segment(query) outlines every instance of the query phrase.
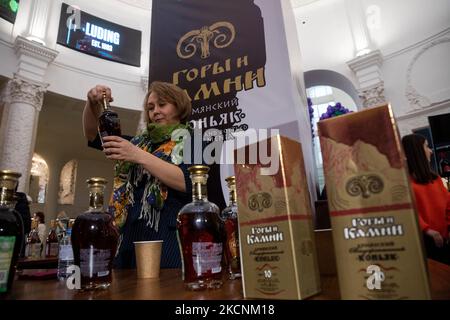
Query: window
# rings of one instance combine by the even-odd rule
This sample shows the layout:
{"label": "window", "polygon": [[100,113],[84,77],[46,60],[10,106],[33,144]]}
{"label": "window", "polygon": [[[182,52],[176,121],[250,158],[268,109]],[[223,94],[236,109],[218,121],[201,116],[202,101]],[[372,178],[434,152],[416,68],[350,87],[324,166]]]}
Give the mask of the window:
{"label": "window", "polygon": [[325,184],[325,180],[323,170],[323,161],[321,153],[319,137],[318,136],[317,122],[319,121],[322,114],[325,114],[329,105],[335,106],[338,101],[347,108],[352,111],[357,111],[356,105],[352,98],[348,94],[341,90],[330,86],[316,86],[307,89],[307,96],[312,100],[313,116],[312,123],[314,138],[313,136],[314,154],[315,162],[317,170],[317,177],[320,190],[322,190]]}
{"label": "window", "polygon": [[32,164],[30,172],[30,183],[29,190],[30,196],[34,202],[42,204],[45,203],[46,193],[46,189],[48,184],[49,176],[49,171],[48,166],[45,160],[38,154],[34,154],[32,160]]}
{"label": "window", "polygon": [[78,164],[76,160],[71,160],[65,164],[61,172],[60,179],[60,183],[58,199],[58,204],[74,204],[75,196],[76,175],[77,173],[77,164]]}

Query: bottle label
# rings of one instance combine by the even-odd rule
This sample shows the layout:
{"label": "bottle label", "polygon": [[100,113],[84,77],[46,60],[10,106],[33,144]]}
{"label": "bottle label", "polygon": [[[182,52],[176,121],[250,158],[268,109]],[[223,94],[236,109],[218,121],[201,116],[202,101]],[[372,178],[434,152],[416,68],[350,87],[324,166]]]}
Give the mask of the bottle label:
{"label": "bottle label", "polygon": [[28,249],[28,256],[26,256],[30,259],[40,259],[41,255],[41,250],[42,248],[41,243],[30,243],[27,245]]}
{"label": "bottle label", "polygon": [[85,277],[95,277],[93,276],[102,277],[109,275],[109,268],[112,256],[111,254],[111,250],[90,248],[86,249],[80,249],[80,263],[81,275]]}
{"label": "bottle label", "polygon": [[0,293],[6,292],[11,262],[13,257],[14,248],[16,237],[14,236],[2,236],[0,239]]}
{"label": "bottle label", "polygon": [[60,245],[59,248],[59,260],[66,261],[73,261],[74,259],[72,246],[70,245]]}
{"label": "bottle label", "polygon": [[221,272],[221,266],[222,254],[223,250],[222,243],[202,242],[192,242],[192,251],[194,268],[198,276],[210,272],[214,274]]}
{"label": "bottle label", "polygon": [[58,247],[59,247],[58,243],[50,243],[48,244],[47,245],[47,256],[50,257],[57,257],[58,255]]}

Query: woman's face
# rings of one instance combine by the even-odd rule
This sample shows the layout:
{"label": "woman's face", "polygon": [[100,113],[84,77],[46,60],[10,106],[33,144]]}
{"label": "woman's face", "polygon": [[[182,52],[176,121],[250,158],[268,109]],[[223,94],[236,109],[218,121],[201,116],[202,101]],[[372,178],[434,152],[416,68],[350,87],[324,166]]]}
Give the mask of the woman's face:
{"label": "woman's face", "polygon": [[424,146],[423,144],[425,154],[428,161],[429,162],[431,162],[431,157],[433,153],[433,152],[430,147],[429,149],[428,141],[426,140],[425,139]]}
{"label": "woman's face", "polygon": [[181,122],[178,116],[178,111],[174,105],[162,99],[160,99],[156,93],[152,92],[148,98],[147,105],[148,115],[151,123],[166,124],[177,124]]}

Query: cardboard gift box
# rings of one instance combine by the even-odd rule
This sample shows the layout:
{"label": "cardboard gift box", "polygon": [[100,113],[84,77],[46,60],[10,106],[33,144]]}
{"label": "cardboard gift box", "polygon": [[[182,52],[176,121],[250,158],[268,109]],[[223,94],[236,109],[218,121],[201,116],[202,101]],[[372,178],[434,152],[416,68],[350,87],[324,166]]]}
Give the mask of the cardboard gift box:
{"label": "cardboard gift box", "polygon": [[427,268],[413,195],[411,191],[406,164],[396,123],[390,105],[385,105],[325,120],[318,123],[324,170],[341,297],[345,299],[429,299],[430,295]]}
{"label": "cardboard gift box", "polygon": [[[310,197],[306,177],[301,144],[288,138],[279,135],[234,151],[236,156],[244,154],[247,162],[234,164],[236,180],[241,259],[241,267],[243,275],[243,290],[245,298],[286,299],[303,299],[320,292],[320,281],[315,246],[315,239],[312,220]],[[275,144],[271,156],[279,162],[278,170],[273,174],[267,174],[266,165],[261,164],[258,158],[255,164],[249,162],[251,151],[256,152],[264,143]]]}

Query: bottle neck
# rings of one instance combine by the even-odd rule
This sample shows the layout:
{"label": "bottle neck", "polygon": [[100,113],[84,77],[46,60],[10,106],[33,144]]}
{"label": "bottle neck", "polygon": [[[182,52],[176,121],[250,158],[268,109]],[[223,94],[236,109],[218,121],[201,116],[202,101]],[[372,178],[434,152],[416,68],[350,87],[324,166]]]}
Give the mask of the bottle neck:
{"label": "bottle neck", "polygon": [[104,194],[103,192],[95,191],[90,191],[89,195],[90,199],[89,204],[89,211],[98,211],[103,210],[104,198]]}
{"label": "bottle neck", "polygon": [[6,188],[0,188],[0,206],[9,207],[7,208],[12,208],[14,207],[16,202],[14,198],[14,191]]}
{"label": "bottle neck", "polygon": [[103,111],[107,111],[109,109],[108,104],[106,98],[106,96],[104,96],[103,99],[102,108],[103,106]]}
{"label": "bottle neck", "polygon": [[229,195],[229,202],[230,206],[232,204],[236,204],[237,200],[237,196],[236,189],[234,188],[230,188]]}
{"label": "bottle neck", "polygon": [[207,201],[207,188],[206,183],[200,182],[193,182],[192,189],[193,201]]}

